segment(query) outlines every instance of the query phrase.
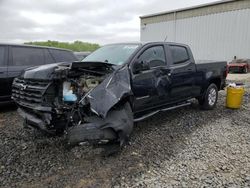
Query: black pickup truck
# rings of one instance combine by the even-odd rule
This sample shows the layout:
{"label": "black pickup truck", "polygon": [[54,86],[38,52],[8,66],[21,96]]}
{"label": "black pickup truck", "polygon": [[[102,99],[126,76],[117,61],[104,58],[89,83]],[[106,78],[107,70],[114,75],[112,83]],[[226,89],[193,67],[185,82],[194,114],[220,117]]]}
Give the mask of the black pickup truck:
{"label": "black pickup truck", "polygon": [[58,63],[54,64],[46,65],[26,70],[22,76],[14,80],[12,92],[12,97],[19,107],[19,112],[24,119],[26,125],[34,127],[52,134],[62,133],[66,133],[68,138],[68,142],[72,144],[76,144],[80,142],[106,143],[112,141],[118,142],[122,145],[127,141],[133,129],[134,122],[140,121],[159,112],[190,105],[189,99],[196,98],[203,109],[209,110],[215,108],[218,96],[218,91],[224,88],[227,74],[227,62],[211,62],[205,61],[195,62],[189,46],[175,43],[155,42],[149,43],[128,43],[107,45],[97,50],[88,56],[81,62]]}

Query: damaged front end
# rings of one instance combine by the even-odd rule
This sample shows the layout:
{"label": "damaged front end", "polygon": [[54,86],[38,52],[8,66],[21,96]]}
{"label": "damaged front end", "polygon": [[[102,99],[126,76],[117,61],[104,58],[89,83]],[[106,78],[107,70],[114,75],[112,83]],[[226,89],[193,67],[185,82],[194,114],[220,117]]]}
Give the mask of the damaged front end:
{"label": "damaged front end", "polygon": [[76,144],[80,142],[106,143],[110,141],[118,141],[122,144],[127,140],[133,128],[133,114],[128,100],[131,94],[130,82],[128,68],[126,65],[115,69],[112,64],[100,62],[74,62],[72,63],[61,63],[43,66],[27,70],[20,78],[16,78],[13,83],[12,97],[19,107],[18,111],[23,118],[26,125],[34,127],[51,134],[67,133],[69,144]]}

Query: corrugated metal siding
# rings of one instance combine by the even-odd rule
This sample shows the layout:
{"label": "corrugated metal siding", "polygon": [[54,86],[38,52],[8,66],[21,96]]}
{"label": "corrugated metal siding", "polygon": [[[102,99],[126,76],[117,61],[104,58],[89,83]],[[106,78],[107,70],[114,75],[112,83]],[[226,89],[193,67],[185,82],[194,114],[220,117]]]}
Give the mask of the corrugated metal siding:
{"label": "corrugated metal siding", "polygon": [[205,6],[200,6],[196,8],[189,8],[181,10],[175,10],[170,12],[157,14],[153,16],[145,16],[141,17],[141,25],[147,24],[154,23],[169,21],[177,19],[183,19],[192,17],[203,16],[211,14],[214,14],[237,10],[248,9],[250,8],[250,0],[236,0],[234,1],[226,1]]}
{"label": "corrugated metal siding", "polygon": [[174,40],[175,32],[174,27],[175,23],[174,21],[170,21],[168,22],[164,22],[164,24],[156,23],[158,24],[147,25],[144,29],[142,26],[141,31],[141,41],[163,41],[167,35],[167,40]]}
{"label": "corrugated metal siding", "polygon": [[178,42],[188,44],[192,48],[194,55],[196,59],[222,60],[226,60],[228,61],[232,60],[235,55],[239,58],[250,58],[250,9],[244,9],[240,10],[219,13],[202,16],[193,17],[164,22],[142,25],[141,30],[141,41],[163,41],[167,35],[167,41]]}

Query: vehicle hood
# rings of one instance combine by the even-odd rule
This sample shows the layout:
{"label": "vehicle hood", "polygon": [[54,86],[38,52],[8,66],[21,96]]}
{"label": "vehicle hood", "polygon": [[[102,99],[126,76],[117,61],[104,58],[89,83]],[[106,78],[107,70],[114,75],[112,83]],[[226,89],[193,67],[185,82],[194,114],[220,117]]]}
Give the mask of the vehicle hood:
{"label": "vehicle hood", "polygon": [[246,66],[246,63],[232,63],[234,64],[230,64],[227,66],[232,67],[241,67]]}
{"label": "vehicle hood", "polygon": [[68,70],[78,68],[82,68],[86,69],[93,70],[100,68],[107,67],[113,67],[113,65],[108,63],[98,62],[62,62],[58,63],[50,64],[34,67],[32,67],[25,70],[21,77],[22,77],[25,79],[30,79],[45,80],[49,80],[54,79],[54,75],[58,72],[65,70]]}
{"label": "vehicle hood", "polygon": [[46,80],[51,79],[51,76],[55,69],[61,66],[67,68],[65,67],[69,67],[71,63],[67,62],[62,62],[58,63],[50,64],[40,66],[32,67],[25,70],[24,73],[20,76],[23,77],[25,79],[37,79],[41,80],[46,79]]}

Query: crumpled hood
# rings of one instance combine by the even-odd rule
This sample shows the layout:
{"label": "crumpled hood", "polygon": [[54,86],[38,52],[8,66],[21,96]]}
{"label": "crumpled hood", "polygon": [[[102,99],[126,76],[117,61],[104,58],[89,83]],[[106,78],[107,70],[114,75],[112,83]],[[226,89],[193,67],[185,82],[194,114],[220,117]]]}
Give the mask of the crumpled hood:
{"label": "crumpled hood", "polygon": [[58,66],[63,66],[68,67],[73,63],[67,62],[62,62],[58,63],[50,64],[34,67],[33,67],[26,69],[24,73],[23,73],[21,77],[23,77],[25,79],[34,79],[43,80],[47,80],[52,78],[52,75],[56,68],[60,67]]}
{"label": "crumpled hood", "polygon": [[230,64],[227,66],[232,67],[241,67],[246,66],[246,63],[232,63],[234,64]]}

